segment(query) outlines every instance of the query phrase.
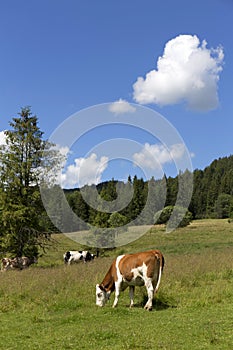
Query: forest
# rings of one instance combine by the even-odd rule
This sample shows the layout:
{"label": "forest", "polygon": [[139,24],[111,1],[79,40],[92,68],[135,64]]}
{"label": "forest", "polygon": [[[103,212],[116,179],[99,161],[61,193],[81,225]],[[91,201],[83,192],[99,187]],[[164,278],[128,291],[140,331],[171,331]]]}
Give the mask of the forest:
{"label": "forest", "polygon": [[[193,190],[191,200],[188,209],[192,215],[192,219],[215,218],[233,218],[233,155],[221,158],[215,160],[203,170],[194,170],[192,179],[193,183]],[[176,203],[179,184],[179,177],[189,177],[190,173],[187,171],[182,174],[180,174],[175,177],[167,177],[157,180],[153,178],[148,181],[134,177],[133,179],[129,176],[127,183],[119,182],[113,179],[109,181],[99,184],[97,188],[100,197],[107,201],[114,201],[117,197],[117,192],[116,187],[121,188],[121,193],[124,198],[129,192],[129,188],[133,187],[133,197],[129,204],[118,213],[128,222],[136,219],[145,206],[148,196],[148,186],[150,186],[150,196],[152,196],[151,204],[148,209],[142,216],[138,224],[152,224],[154,220],[154,214],[165,207],[173,207]],[[73,211],[85,222],[99,226],[104,226],[110,219],[111,213],[103,213],[91,207],[83,198],[82,191],[86,193],[91,192],[92,186],[86,186],[82,190],[78,189],[64,190],[68,202]],[[56,212],[59,212],[59,200],[52,204],[56,207]],[[94,198],[92,202],[97,202],[99,198]]]}

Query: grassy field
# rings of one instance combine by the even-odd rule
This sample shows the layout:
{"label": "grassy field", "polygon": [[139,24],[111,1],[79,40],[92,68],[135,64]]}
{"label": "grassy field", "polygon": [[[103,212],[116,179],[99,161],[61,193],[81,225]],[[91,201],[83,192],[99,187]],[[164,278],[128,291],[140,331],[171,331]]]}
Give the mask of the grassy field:
{"label": "grassy field", "polygon": [[[78,249],[82,247],[62,235],[55,235],[56,245],[44,256],[40,259],[38,265],[22,271],[9,271],[0,273],[0,350],[34,350],[99,349],[168,349],[175,350],[190,349],[233,349],[233,225],[224,220],[199,220],[187,227],[167,234],[162,226],[155,227],[138,240],[128,245],[109,252],[104,256],[86,264],[81,263],[71,266],[64,266],[62,258],[63,252],[69,249]],[[154,301],[154,310],[149,312],[142,309],[146,299],[145,288],[135,288],[135,306],[132,310],[128,308],[129,303],[128,290],[121,294],[118,308],[112,309],[113,296],[105,308],[98,308],[95,304],[95,285],[101,281],[114,257],[119,254],[157,248],[165,255],[165,267],[159,292]]]}

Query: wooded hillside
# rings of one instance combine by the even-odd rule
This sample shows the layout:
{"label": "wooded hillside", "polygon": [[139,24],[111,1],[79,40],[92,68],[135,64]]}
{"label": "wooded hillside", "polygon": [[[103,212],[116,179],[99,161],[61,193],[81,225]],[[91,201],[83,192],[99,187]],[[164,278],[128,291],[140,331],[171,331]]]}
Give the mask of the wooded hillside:
{"label": "wooded hillside", "polygon": [[221,158],[215,160],[207,167],[203,170],[194,170],[194,189],[191,203],[190,208],[195,218],[209,218],[207,217],[225,218],[231,216],[233,211],[232,203],[233,195],[233,156]]}
{"label": "wooded hillside", "polygon": [[[194,170],[193,175],[193,192],[189,210],[192,214],[194,219],[205,218],[229,218],[233,216],[233,156],[216,159],[203,170]],[[117,192],[116,187],[120,188],[124,198],[129,192],[130,188],[133,188],[133,197],[129,204],[123,209],[119,213],[127,218],[127,222],[130,222],[138,217],[139,213],[142,212],[148,198],[148,186],[150,186],[150,195],[153,199],[149,208],[144,211],[140,220],[140,224],[144,223],[149,224],[153,223],[155,212],[160,210],[165,206],[174,206],[176,202],[179,183],[178,176],[174,178],[164,176],[163,179],[156,180],[153,178],[149,181],[144,181],[143,179],[139,179],[135,176],[132,180],[129,176],[127,183],[120,182],[113,180],[99,184],[97,189],[101,197],[106,201],[114,201],[117,197]],[[93,209],[85,202],[79,189],[74,189],[65,191],[68,201],[74,212],[86,222],[102,227],[106,227],[106,225],[109,221],[111,214],[106,212],[102,214],[101,209]],[[87,186],[82,191],[91,192],[91,186]],[[180,177],[189,175],[188,171],[183,174],[179,174]],[[99,202],[97,197],[91,200],[97,204]],[[166,186],[166,193],[163,191]]]}

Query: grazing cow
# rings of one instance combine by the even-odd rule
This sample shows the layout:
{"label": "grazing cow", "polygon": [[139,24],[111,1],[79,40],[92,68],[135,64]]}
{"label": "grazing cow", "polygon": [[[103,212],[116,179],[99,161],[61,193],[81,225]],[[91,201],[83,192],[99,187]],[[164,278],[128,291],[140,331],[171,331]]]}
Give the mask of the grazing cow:
{"label": "grazing cow", "polygon": [[21,270],[29,267],[31,264],[36,263],[37,263],[37,258],[33,257],[34,258],[24,257],[17,257],[15,258],[3,258],[2,261],[2,270],[7,271],[5,270],[15,269],[19,269]]}
{"label": "grazing cow", "polygon": [[88,251],[67,251],[63,256],[64,260],[64,264],[65,263],[69,265],[73,263],[80,262],[78,261],[82,261],[85,263],[94,259],[96,255],[92,254]]}
{"label": "grazing cow", "polygon": [[120,291],[125,290],[129,285],[130,305],[131,308],[133,305],[133,299],[135,286],[146,286],[148,296],[148,300],[144,308],[148,310],[152,310],[152,301],[154,295],[158,290],[164,265],[164,258],[162,254],[158,249],[149,251],[132,254],[120,255],[114,260],[109,269],[101,284],[96,284],[96,305],[103,307],[109,298],[111,293],[115,290],[115,299],[112,307],[117,307]]}

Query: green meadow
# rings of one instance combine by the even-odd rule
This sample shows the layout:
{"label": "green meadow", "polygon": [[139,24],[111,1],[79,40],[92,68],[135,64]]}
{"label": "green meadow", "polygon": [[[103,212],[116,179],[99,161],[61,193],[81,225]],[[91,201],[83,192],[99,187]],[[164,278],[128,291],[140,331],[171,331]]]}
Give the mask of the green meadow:
{"label": "green meadow", "polygon": [[[98,350],[119,349],[169,349],[173,350],[192,349],[233,349],[233,224],[223,220],[199,220],[184,228],[178,229],[167,235],[163,226],[156,226],[149,230],[146,234],[136,241],[111,251],[107,251],[105,255],[87,264],[81,263],[67,267],[63,263],[63,253],[70,249],[81,249],[81,246],[61,234],[53,235],[55,243],[44,256],[40,258],[38,264],[22,271],[8,271],[0,273],[0,349],[9,350],[40,350],[94,349]],[[112,308],[113,294],[105,308],[98,308],[95,304],[95,284],[101,282],[114,257],[119,254],[146,250],[155,248],[161,250],[165,258],[165,267],[158,295],[154,299],[154,308],[150,313],[142,308],[146,300],[146,292],[144,287],[135,289],[135,308],[129,309],[128,289],[120,295],[119,304],[116,310]]]}

